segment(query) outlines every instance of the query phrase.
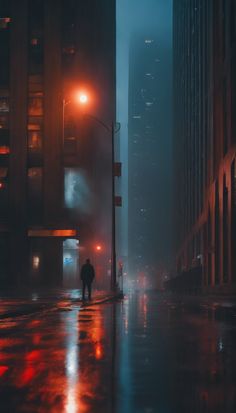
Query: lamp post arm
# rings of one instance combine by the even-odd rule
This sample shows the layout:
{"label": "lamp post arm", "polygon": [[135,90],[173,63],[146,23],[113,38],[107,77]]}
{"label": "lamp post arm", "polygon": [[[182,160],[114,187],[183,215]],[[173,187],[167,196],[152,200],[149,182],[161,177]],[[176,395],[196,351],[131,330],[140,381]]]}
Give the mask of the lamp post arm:
{"label": "lamp post arm", "polygon": [[112,128],[101,120],[95,116],[94,116],[90,114],[84,114],[84,118],[86,119],[87,118],[91,119],[95,121],[101,125],[109,132],[113,131],[112,130]]}

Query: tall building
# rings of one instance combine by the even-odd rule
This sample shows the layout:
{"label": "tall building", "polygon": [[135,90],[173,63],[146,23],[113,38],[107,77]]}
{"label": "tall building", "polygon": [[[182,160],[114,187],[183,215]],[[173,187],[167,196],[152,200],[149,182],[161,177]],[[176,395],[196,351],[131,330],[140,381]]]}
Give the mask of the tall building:
{"label": "tall building", "polygon": [[74,0],[0,0],[0,285],[42,284],[61,285],[65,274],[70,274],[72,270],[64,267],[73,265],[75,275],[77,269],[78,250],[81,258],[87,256],[96,259],[95,246],[96,242],[102,243],[104,253],[100,261],[108,262],[110,257],[111,209],[111,137],[96,120],[85,118],[73,102],[73,92],[79,88],[88,91],[91,97],[91,102],[86,110],[104,123],[111,123],[115,118],[115,0],[78,1]]}
{"label": "tall building", "polygon": [[175,285],[188,289],[198,288],[207,291],[231,291],[235,288],[236,276],[236,193],[235,189],[236,179],[235,165],[236,151],[236,130],[235,126],[236,94],[235,84],[236,78],[236,5],[234,0],[224,0],[210,1],[198,0],[192,1],[174,0],[174,26],[173,30],[174,50],[174,147],[175,169],[175,204],[177,271],[180,278],[175,280]]}
{"label": "tall building", "polygon": [[170,215],[169,211],[171,186],[170,181],[171,174],[170,169],[171,116],[170,112],[171,100],[171,66],[170,51],[162,39],[158,39],[152,35],[134,35],[130,44],[129,77],[129,121],[128,125],[129,143],[128,152],[129,174],[129,200],[128,204],[129,212],[129,227],[128,231],[129,249],[129,270],[130,276],[139,279],[141,283],[150,277],[149,281],[156,280],[166,266],[167,257],[170,249],[169,241],[170,233]]}

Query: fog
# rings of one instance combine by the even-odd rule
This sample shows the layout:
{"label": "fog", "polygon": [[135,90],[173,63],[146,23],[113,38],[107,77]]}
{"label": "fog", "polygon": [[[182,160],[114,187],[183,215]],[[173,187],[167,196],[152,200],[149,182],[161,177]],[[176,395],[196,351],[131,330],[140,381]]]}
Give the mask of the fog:
{"label": "fog", "polygon": [[124,262],[129,279],[146,286],[160,286],[166,273],[171,270],[172,258],[171,254],[172,234],[171,210],[172,206],[171,194],[172,178],[172,147],[171,143],[172,135],[172,0],[117,0],[117,119],[121,124],[120,155],[123,166],[121,190],[123,201],[123,208],[118,217],[118,224],[121,235],[119,239],[118,251]]}

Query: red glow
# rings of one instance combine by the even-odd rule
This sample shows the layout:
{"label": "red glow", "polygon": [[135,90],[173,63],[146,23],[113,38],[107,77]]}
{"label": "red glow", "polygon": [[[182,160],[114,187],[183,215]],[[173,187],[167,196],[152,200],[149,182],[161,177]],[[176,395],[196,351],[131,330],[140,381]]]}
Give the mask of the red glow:
{"label": "red glow", "polygon": [[101,245],[96,245],[96,251],[101,251],[102,249]]}
{"label": "red glow", "polygon": [[9,367],[7,366],[3,366],[5,365],[1,366],[0,367],[0,377],[4,375],[7,370],[8,372]]}
{"label": "red glow", "polygon": [[97,343],[96,345],[95,352],[95,356],[97,360],[100,360],[102,358],[103,354],[102,347],[100,343]]}
{"label": "red glow", "polygon": [[1,181],[0,183],[0,188],[1,190],[4,186],[4,185]]}
{"label": "red glow", "polygon": [[0,154],[3,155],[11,153],[10,152],[9,147],[5,146],[1,146],[0,149]]}
{"label": "red glow", "polygon": [[33,320],[27,325],[30,327],[36,327],[40,325],[41,324],[41,320]]}
{"label": "red glow", "polygon": [[33,344],[35,345],[39,345],[41,340],[41,334],[36,333],[36,334],[33,335]]}
{"label": "red glow", "polygon": [[41,354],[39,350],[34,350],[32,351],[28,353],[27,352],[26,359],[28,361],[35,361],[39,359]]}
{"label": "red glow", "polygon": [[35,368],[31,366],[27,367],[26,368],[23,372],[22,377],[21,375],[21,380],[19,384],[19,386],[25,385],[29,382],[34,378],[36,371],[35,373]]}

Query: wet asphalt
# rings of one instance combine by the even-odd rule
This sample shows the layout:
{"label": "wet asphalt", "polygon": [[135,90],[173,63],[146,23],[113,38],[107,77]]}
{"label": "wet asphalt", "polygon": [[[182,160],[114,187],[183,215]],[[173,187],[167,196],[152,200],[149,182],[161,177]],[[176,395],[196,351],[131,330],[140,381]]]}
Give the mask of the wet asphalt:
{"label": "wet asphalt", "polygon": [[233,307],[226,309],[220,309],[213,303],[201,305],[195,302],[172,298],[164,294],[141,292],[127,295],[124,300],[96,305],[79,306],[75,303],[60,306],[35,313],[8,317],[0,320],[0,413],[31,413],[173,413],[236,413],[236,311]]}

